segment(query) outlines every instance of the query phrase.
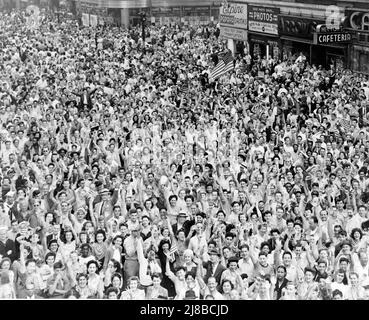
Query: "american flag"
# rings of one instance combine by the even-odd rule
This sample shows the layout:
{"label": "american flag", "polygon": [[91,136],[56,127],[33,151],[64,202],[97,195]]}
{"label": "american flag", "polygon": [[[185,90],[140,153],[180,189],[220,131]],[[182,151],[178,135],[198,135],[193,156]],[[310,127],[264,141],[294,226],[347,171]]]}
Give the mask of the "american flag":
{"label": "american flag", "polygon": [[176,243],[173,243],[173,244],[170,249],[169,252],[166,253],[167,258],[171,260],[172,261],[176,260],[175,259],[175,257],[174,253],[178,251],[178,248]]}
{"label": "american flag", "polygon": [[224,53],[222,57],[221,56],[217,64],[210,74],[210,77],[214,79],[214,80],[218,78],[229,71],[233,70],[234,68],[234,62],[232,54],[229,50],[228,52]]}
{"label": "american flag", "polygon": [[176,243],[174,243],[171,247],[169,251],[170,256],[171,255],[178,251],[178,248]]}
{"label": "american flag", "polygon": [[345,131],[349,131],[351,127],[351,122],[350,120],[342,119],[340,123],[344,130]]}

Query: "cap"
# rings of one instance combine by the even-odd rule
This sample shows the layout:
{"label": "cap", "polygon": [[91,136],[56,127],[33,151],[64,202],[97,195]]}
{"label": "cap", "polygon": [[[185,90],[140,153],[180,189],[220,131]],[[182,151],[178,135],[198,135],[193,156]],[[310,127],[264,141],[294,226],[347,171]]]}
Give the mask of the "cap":
{"label": "cap", "polygon": [[350,241],[346,240],[344,240],[343,242],[342,240],[341,247],[343,247],[345,245],[349,245],[352,249],[352,245]]}
{"label": "cap", "polygon": [[211,249],[208,253],[210,255],[215,255],[220,256],[220,253],[218,249],[214,248],[215,249]]}
{"label": "cap", "polygon": [[77,209],[77,213],[79,211],[81,211],[85,213],[86,213],[86,210],[82,207],[81,207]]}
{"label": "cap", "polygon": [[29,226],[29,222],[27,221],[24,221],[20,222],[18,226],[20,227],[18,228],[23,228],[21,227],[26,228]]}
{"label": "cap", "polygon": [[11,197],[15,196],[15,193],[12,191],[8,191],[6,194],[7,198],[8,196]]}
{"label": "cap", "polygon": [[109,190],[107,188],[103,188],[100,192],[100,194],[102,194],[109,193]]}
{"label": "cap", "polygon": [[178,219],[180,217],[187,217],[187,213],[186,213],[182,211],[178,213],[180,214],[177,215]]}
{"label": "cap", "polygon": [[67,150],[65,148],[61,148],[57,151],[59,154],[63,152],[66,153],[67,153]]}

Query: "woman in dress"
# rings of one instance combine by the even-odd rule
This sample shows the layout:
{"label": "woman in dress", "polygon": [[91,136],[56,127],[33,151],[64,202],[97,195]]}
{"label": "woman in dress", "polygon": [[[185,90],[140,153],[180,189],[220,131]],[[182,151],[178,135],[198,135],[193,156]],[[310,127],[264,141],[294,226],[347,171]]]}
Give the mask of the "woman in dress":
{"label": "woman in dress", "polygon": [[222,281],[226,279],[231,281],[234,286],[235,290],[241,291],[243,282],[241,276],[238,265],[238,259],[235,257],[231,257],[228,261],[227,265],[227,269],[222,273],[221,280]]}
{"label": "woman in dress", "polygon": [[10,259],[6,257],[7,258],[3,258],[0,263],[0,271],[7,271],[8,273],[9,280],[12,286],[15,288],[15,282],[14,273],[11,269],[10,271],[11,264],[11,260]]}
{"label": "woman in dress", "polygon": [[106,235],[104,231],[100,229],[96,231],[95,237],[95,241],[92,245],[92,252],[98,262],[99,266],[98,267],[98,271],[99,271],[103,268],[104,264],[104,260],[108,249],[108,244],[106,241]]}
{"label": "woman in dress", "polygon": [[162,277],[160,274],[154,273],[151,277],[152,281],[152,285],[147,288],[146,296],[146,300],[164,300],[168,299],[168,292],[165,288],[161,286],[161,281]]}
{"label": "woman in dress", "polygon": [[92,260],[87,263],[88,281],[88,286],[94,294],[94,297],[101,299],[103,298],[103,294],[104,284],[102,278],[103,277],[99,275],[98,270],[98,264],[96,261]]}
{"label": "woman in dress", "polygon": [[197,264],[193,261],[194,255],[192,250],[190,249],[186,249],[183,254],[184,263],[183,266],[184,266],[186,270],[186,274],[188,272],[195,273],[196,275],[197,268]]}
{"label": "woman in dress", "polygon": [[234,287],[233,283],[229,280],[225,279],[221,284],[221,288],[220,292],[222,295],[224,300],[230,300],[231,298],[230,294]]}
{"label": "woman in dress", "polygon": [[123,291],[123,292],[120,299],[123,300],[145,300],[145,294],[144,290],[138,289],[139,283],[139,278],[135,276],[128,278],[128,286],[127,290]]}
{"label": "woman in dress", "polygon": [[106,274],[105,275],[105,279],[104,283],[105,289],[104,291],[106,296],[108,296],[108,291],[112,288],[116,289],[117,293],[117,299],[120,299],[123,289],[123,278],[121,274],[122,273],[113,273],[109,278],[109,273],[108,269]]}
{"label": "woman in dress", "polygon": [[0,299],[16,299],[16,295],[14,287],[15,286],[11,283],[9,275],[9,271],[3,270],[5,271],[1,271],[0,276]]}
{"label": "woman in dress", "polygon": [[76,242],[74,238],[73,232],[70,230],[66,230],[64,234],[64,239],[62,240],[59,239],[58,244],[59,244],[59,248],[58,252],[61,254],[63,263],[64,262],[66,262],[71,252],[75,251],[76,249]]}

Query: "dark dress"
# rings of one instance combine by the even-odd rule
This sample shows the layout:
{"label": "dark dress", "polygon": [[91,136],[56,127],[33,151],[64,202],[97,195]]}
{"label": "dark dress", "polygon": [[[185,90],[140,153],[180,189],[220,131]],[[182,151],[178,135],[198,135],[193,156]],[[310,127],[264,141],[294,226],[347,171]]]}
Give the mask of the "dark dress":
{"label": "dark dress", "polygon": [[[175,288],[174,284],[165,273],[166,267],[166,263],[167,257],[161,249],[159,247],[158,256],[162,270],[162,274],[163,276],[161,284],[161,286],[168,290],[168,296],[170,297],[174,297],[176,294]],[[174,263],[170,262],[169,264],[170,266],[170,270],[173,272],[175,272],[174,267]]]}

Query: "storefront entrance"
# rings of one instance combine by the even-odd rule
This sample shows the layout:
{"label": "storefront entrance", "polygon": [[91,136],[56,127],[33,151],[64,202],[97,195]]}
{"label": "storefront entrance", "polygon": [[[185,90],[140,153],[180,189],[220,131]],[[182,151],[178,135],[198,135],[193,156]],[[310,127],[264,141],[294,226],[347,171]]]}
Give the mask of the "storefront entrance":
{"label": "storefront entrance", "polygon": [[332,64],[336,69],[344,69],[347,65],[347,48],[341,47],[313,45],[311,51],[312,55],[311,59],[311,63],[317,65],[321,65],[328,70]]}

